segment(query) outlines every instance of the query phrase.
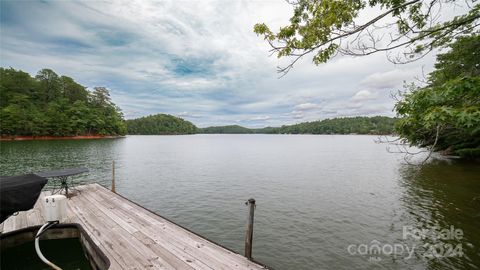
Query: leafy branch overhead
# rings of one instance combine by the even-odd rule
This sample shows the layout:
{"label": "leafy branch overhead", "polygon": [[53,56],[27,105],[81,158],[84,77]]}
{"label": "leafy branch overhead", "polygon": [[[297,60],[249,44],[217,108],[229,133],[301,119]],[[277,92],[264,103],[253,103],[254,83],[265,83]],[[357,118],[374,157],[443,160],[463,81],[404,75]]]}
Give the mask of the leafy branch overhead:
{"label": "leafy branch overhead", "polygon": [[400,118],[396,124],[396,130],[402,139],[412,145],[429,148],[434,151],[443,151],[444,153],[457,155],[465,157],[476,158],[480,157],[480,35],[459,38],[451,44],[449,52],[438,55],[435,70],[429,74],[428,83],[425,87],[410,86],[404,93],[400,93],[401,98],[395,106],[395,110]]}
{"label": "leafy branch overhead", "polygon": [[[326,62],[337,54],[356,56],[368,55],[379,52],[386,52],[389,60],[395,63],[403,63],[413,61],[423,57],[435,48],[448,45],[455,37],[477,33],[480,22],[480,5],[473,0],[462,1],[461,3],[467,6],[467,10],[464,14],[458,15],[449,20],[442,20],[445,11],[459,4],[455,1],[443,0],[432,0],[428,1],[416,0],[407,1],[403,0],[300,0],[290,3],[295,8],[289,25],[281,27],[277,32],[272,31],[265,23],[259,23],[254,26],[254,32],[264,37],[271,47],[270,52],[278,57],[289,57],[292,61],[286,66],[278,68],[278,72],[284,75],[290,70],[299,59],[308,54],[313,54],[313,62],[317,65]],[[358,23],[360,14],[364,17],[375,12],[365,23]]]}

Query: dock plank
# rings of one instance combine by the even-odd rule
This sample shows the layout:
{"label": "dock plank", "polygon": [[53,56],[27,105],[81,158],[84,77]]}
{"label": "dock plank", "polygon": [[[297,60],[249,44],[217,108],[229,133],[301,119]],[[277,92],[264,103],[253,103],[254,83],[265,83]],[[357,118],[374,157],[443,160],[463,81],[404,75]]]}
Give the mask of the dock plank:
{"label": "dock plank", "polygon": [[[162,239],[162,242],[157,242],[158,235],[155,229],[150,229],[138,219],[132,219],[134,212],[123,212],[120,207],[116,206],[115,204],[111,204],[110,209],[113,212],[120,218],[124,220],[129,220],[128,222],[136,224],[137,227],[140,233],[134,233],[135,236],[139,236],[140,240],[145,243],[150,244],[152,248],[163,251],[159,255],[167,259],[174,260],[171,264],[177,264],[182,262],[185,267],[179,269],[188,269],[188,264],[194,265],[195,269],[227,269],[218,262],[215,263],[213,268],[198,260],[198,256],[192,256],[191,254],[193,249],[184,243],[178,244],[178,239],[173,238],[171,237]],[[98,196],[98,193],[90,193],[88,197],[96,197],[103,201],[105,201]],[[149,235],[149,239],[143,238],[144,235]],[[212,258],[209,258],[211,266],[213,263]],[[174,267],[175,269],[179,268]]]}
{"label": "dock plank", "polygon": [[[68,200],[67,205],[67,222],[77,223],[81,225],[99,248],[103,251],[110,261],[110,269],[184,269],[189,270],[198,269],[202,270],[223,269],[246,269],[253,270],[266,268],[238,254],[216,244],[124,198],[97,184],[89,184],[78,187],[79,193]],[[41,194],[33,209],[8,218],[3,224],[3,231],[6,232],[44,223],[44,212],[42,198],[50,193],[46,191]]]}
{"label": "dock plank", "polygon": [[[146,266],[152,266],[158,269],[169,269],[176,268],[171,265],[176,263],[174,262],[164,260],[161,254],[156,254],[152,249],[145,245],[145,244],[135,237],[135,233],[139,230],[131,225],[126,223],[124,220],[125,218],[117,215],[113,212],[111,212],[109,217],[115,217],[115,219],[107,220],[104,221],[106,226],[112,230],[118,230],[116,231],[124,230],[129,233],[120,233],[124,237],[123,239],[129,243],[131,247],[137,250],[148,261]],[[105,207],[101,206],[99,202],[91,198],[91,196],[87,196],[88,200],[93,204],[97,206],[101,211],[105,213]],[[130,231],[128,230],[134,227],[134,231]],[[118,222],[121,220],[123,222]],[[92,193],[88,194],[91,195]]]}
{"label": "dock plank", "polygon": [[[139,211],[128,204],[124,202],[121,202],[114,211],[118,211],[122,209],[127,213],[131,213],[138,218],[146,218],[150,219],[150,226],[141,229],[144,233],[160,238],[159,243],[172,243],[177,245],[183,247],[184,251],[202,260],[207,261],[210,265],[214,265],[216,269],[254,269],[257,265],[245,259],[245,257],[219,246],[195,234],[176,225],[165,219],[158,219],[158,216],[145,209]],[[157,232],[160,227],[164,232],[157,237]],[[213,260],[210,255],[212,252],[217,254]],[[97,195],[106,190],[101,188],[97,194]],[[112,203],[116,203],[114,199]]]}
{"label": "dock plank", "polygon": [[[117,261],[118,259],[116,255],[111,252],[108,248],[109,247],[106,242],[101,242],[98,238],[91,233],[89,233],[89,235],[92,240],[105,254],[109,259],[110,261],[110,268],[108,269],[124,269],[124,267],[121,267],[119,263]],[[80,219],[76,219],[76,223],[80,224],[86,231],[88,226]],[[67,204],[67,208],[69,212],[75,213],[77,210],[73,208],[72,204]]]}
{"label": "dock plank", "polygon": [[[241,263],[232,260],[219,253],[213,259],[210,255],[210,250],[195,237],[193,238],[187,235],[187,231],[182,229],[178,230],[174,230],[173,224],[169,224],[165,219],[156,224],[153,222],[149,225],[139,227],[139,230],[143,233],[150,236],[154,241],[168,249],[174,251],[174,252],[180,249],[182,253],[190,255],[184,260],[193,261],[200,261],[204,264],[209,263],[207,264],[215,269],[231,269],[238,268]],[[111,210],[117,212],[125,211],[125,214],[132,213],[132,210],[126,210],[121,207],[117,207]],[[135,212],[132,216],[136,217],[136,221],[142,218],[142,213]],[[144,223],[146,222],[139,221],[138,224]],[[162,229],[162,233],[158,232]]]}
{"label": "dock plank", "polygon": [[94,210],[93,212],[84,207],[84,201],[79,201],[74,205],[72,206],[72,210],[76,212],[79,219],[83,221],[84,228],[92,238],[97,238],[103,248],[107,250],[110,255],[114,257],[119,264],[123,266],[124,269],[142,269],[142,265],[139,260],[142,256],[135,250],[127,249],[128,243],[122,239],[121,235],[117,235],[116,232],[104,226],[102,218],[97,215]]}
{"label": "dock plank", "polygon": [[[209,254],[213,252],[217,253],[215,258],[220,258],[221,263],[217,263],[217,269],[232,269],[232,267],[236,269],[250,268],[255,269],[256,264],[253,263],[245,259],[245,257],[219,246],[193,233],[178,226],[163,218],[159,219],[157,215],[145,209],[135,209],[133,204],[129,204],[128,201],[109,200],[118,206],[112,211],[117,211],[122,209],[128,213],[134,213],[129,215],[142,219],[148,219],[151,225],[148,233],[152,235],[160,228],[165,231],[161,235],[162,239],[162,243],[171,241],[174,243],[180,242],[179,246],[184,246],[188,249],[184,251],[195,250]],[[105,188],[99,187],[96,194],[102,197],[102,193],[106,196],[111,196]],[[213,261],[209,258],[210,263],[217,261],[216,259]],[[194,247],[194,249],[190,249],[188,248]]]}

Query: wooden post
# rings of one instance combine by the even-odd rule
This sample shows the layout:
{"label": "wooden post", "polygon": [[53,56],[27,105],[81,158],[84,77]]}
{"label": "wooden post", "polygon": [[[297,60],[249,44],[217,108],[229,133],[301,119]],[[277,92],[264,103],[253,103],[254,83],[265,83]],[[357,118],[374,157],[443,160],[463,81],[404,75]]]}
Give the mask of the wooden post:
{"label": "wooden post", "polygon": [[249,207],[249,212],[247,222],[245,238],[245,257],[246,257],[250,260],[252,259],[253,233],[254,214],[255,206],[255,199],[251,198],[246,203]]}
{"label": "wooden post", "polygon": [[115,184],[115,162],[113,159],[112,164],[112,178],[111,191],[115,193],[116,193]]}

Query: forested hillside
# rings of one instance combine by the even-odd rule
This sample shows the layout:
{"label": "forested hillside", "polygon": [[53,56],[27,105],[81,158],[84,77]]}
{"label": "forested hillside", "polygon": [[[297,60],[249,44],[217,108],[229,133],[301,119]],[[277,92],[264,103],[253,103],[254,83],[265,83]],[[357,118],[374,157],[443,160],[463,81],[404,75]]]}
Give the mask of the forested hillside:
{"label": "forested hillside", "polygon": [[28,73],[10,68],[0,68],[0,135],[5,136],[66,136],[89,135],[122,135],[126,133],[126,128],[121,111],[111,100],[108,90],[103,87],[95,87],[92,92],[69,77],[57,75],[53,70],[47,69],[40,70],[35,77],[31,77]]}
{"label": "forested hillside", "polygon": [[0,68],[0,135],[5,136],[68,136],[91,135],[117,135],[132,134],[155,135],[209,133],[226,134],[251,134],[255,133],[278,134],[392,134],[396,119],[387,117],[368,117],[336,118],[279,127],[269,127],[257,129],[251,129],[237,125],[219,126],[203,128],[198,128],[190,122],[174,116],[165,114],[152,115],[131,120],[124,121],[121,111],[111,100],[108,90],[103,87],[96,87],[91,91],[76,82],[70,77],[57,75],[54,71],[47,69],[40,70],[35,77],[31,77],[28,73],[10,68]]}
{"label": "forested hillside", "polygon": [[352,117],[328,119],[310,122],[306,122],[293,125],[287,125],[280,127],[268,127],[256,129],[251,129],[237,125],[208,127],[199,129],[199,133],[235,134],[250,134],[254,133],[261,134],[353,134],[394,134],[394,125],[397,119],[383,116],[376,116],[374,117]]}
{"label": "forested hillside", "polygon": [[165,114],[156,114],[131,120],[127,120],[126,122],[128,130],[128,134],[137,135],[165,135],[188,134],[193,134],[197,132],[197,127],[190,122],[174,116]]}
{"label": "forested hillside", "polygon": [[302,134],[381,134],[394,134],[394,125],[397,119],[383,116],[376,116],[374,117],[351,117],[327,119],[318,121],[308,122],[266,130],[266,132],[271,133]]}
{"label": "forested hillside", "polygon": [[225,126],[215,126],[203,128],[198,129],[198,133],[211,134],[249,134],[254,133],[254,130],[244,127],[237,125],[229,125]]}

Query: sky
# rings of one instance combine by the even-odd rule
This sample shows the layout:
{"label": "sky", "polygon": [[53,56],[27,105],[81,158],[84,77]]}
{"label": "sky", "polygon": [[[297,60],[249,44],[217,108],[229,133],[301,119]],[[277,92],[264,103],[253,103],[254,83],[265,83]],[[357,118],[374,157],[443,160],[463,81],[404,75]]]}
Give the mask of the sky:
{"label": "sky", "polygon": [[[269,55],[269,45],[252,31],[255,23],[266,22],[273,30],[287,24],[293,9],[285,0],[271,1],[134,1],[123,1],[1,1],[0,63],[2,67],[10,67],[28,72],[33,75],[43,68],[49,68],[61,75],[69,76],[87,87],[103,86],[109,89],[113,100],[122,110],[127,120],[161,112],[181,117],[201,127],[216,125],[236,124],[251,127],[276,126],[343,116],[368,116],[379,115],[394,116],[393,108],[395,101],[390,94],[402,89],[404,82],[411,82],[432,70],[434,54],[410,64],[395,65],[388,61],[384,52],[364,57],[337,57],[328,63],[316,66],[311,61],[311,55],[303,59],[285,76],[280,78],[275,69],[289,60]],[[364,14],[365,18],[373,14]]]}

